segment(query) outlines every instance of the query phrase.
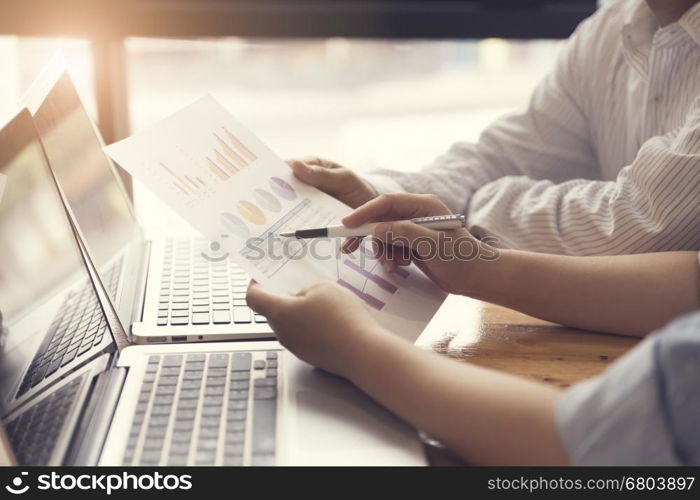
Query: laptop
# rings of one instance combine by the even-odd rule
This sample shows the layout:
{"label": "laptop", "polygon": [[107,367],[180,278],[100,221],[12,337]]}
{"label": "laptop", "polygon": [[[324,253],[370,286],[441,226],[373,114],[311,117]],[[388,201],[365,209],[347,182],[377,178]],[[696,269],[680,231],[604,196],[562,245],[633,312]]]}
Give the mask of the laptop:
{"label": "laptop", "polygon": [[195,238],[160,238],[147,241],[134,215],[133,207],[114,166],[102,150],[104,144],[98,131],[85,109],[62,59],[58,57],[46,68],[34,83],[24,98],[24,104],[32,113],[51,167],[66,202],[70,206],[81,242],[95,263],[98,274],[113,303],[122,324],[127,326],[132,342],[142,344],[275,338],[265,318],[248,308],[245,298],[249,277],[243,270],[228,259],[218,243]]}
{"label": "laptop", "polygon": [[[20,465],[413,465],[426,463],[416,433],[344,380],[315,369],[295,358],[275,341],[221,342],[189,344],[131,345],[119,351],[114,348],[118,320],[103,300],[102,282],[92,278],[93,264],[81,248],[49,169],[29,111],[23,110],[0,131],[0,173],[6,176],[6,186],[0,204],[0,305],[6,337],[0,361],[0,416],[9,447]],[[27,373],[58,365],[56,369],[22,393],[22,385]],[[77,353],[69,362],[60,361],[75,349]],[[40,368],[32,367],[41,352]]]}

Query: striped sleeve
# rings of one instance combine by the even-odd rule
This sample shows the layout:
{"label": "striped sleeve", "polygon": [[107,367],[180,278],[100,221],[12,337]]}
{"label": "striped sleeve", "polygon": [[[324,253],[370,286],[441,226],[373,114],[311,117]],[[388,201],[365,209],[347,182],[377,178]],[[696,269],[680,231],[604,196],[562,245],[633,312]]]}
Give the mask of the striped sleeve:
{"label": "striped sleeve", "polygon": [[499,178],[510,175],[525,175],[537,179],[551,179],[559,181],[575,178],[599,178],[599,172],[585,111],[588,92],[583,87],[582,67],[605,19],[605,7],[582,23],[565,44],[552,70],[537,86],[526,108],[498,119],[484,130],[477,143],[458,142],[420,172],[401,172],[397,170],[379,170],[368,178],[380,192],[401,190],[413,193],[429,193],[438,195],[454,213],[466,213],[470,197],[481,187]]}
{"label": "striped sleeve", "polygon": [[533,251],[576,255],[619,254],[673,250],[697,249],[700,245],[700,99],[696,99],[683,127],[678,132],[652,138],[643,144],[633,162],[621,170],[615,181],[574,180],[557,184],[548,180],[537,180],[519,176],[504,177],[481,188],[472,198],[470,206],[470,223],[476,235],[496,237],[501,246]]}

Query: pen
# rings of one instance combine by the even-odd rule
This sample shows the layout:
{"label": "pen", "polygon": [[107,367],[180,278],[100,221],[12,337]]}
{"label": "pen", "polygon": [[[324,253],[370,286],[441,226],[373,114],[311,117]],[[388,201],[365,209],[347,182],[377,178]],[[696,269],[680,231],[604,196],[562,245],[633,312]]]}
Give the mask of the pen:
{"label": "pen", "polygon": [[[301,229],[291,232],[279,233],[283,237],[308,238],[333,237],[353,237],[370,236],[374,234],[375,227],[382,222],[370,223],[351,228],[341,225],[329,226],[321,228]],[[410,222],[421,225],[428,228],[438,230],[454,230],[465,226],[465,217],[462,215],[445,215],[443,216],[424,217],[409,219]]]}

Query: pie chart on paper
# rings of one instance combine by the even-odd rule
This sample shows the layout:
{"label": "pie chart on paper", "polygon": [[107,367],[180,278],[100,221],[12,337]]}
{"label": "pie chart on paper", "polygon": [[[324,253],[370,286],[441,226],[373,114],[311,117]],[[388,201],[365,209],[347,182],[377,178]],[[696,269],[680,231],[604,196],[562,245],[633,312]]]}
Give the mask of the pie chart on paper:
{"label": "pie chart on paper", "polygon": [[240,215],[246,220],[252,224],[257,225],[264,225],[266,221],[266,218],[262,210],[252,203],[245,201],[240,201],[237,205],[237,209]]}
{"label": "pie chart on paper", "polygon": [[231,233],[241,238],[246,238],[250,235],[248,228],[242,220],[234,215],[229,213],[222,213],[220,217],[222,223],[225,228]]}
{"label": "pie chart on paper", "polygon": [[257,189],[253,193],[256,201],[264,208],[270,211],[275,212],[279,212],[282,208],[280,201],[272,194],[270,192],[263,189]]}
{"label": "pie chart on paper", "polygon": [[282,179],[278,177],[270,177],[270,187],[279,197],[290,201],[296,199],[297,195],[293,187],[288,183]]}

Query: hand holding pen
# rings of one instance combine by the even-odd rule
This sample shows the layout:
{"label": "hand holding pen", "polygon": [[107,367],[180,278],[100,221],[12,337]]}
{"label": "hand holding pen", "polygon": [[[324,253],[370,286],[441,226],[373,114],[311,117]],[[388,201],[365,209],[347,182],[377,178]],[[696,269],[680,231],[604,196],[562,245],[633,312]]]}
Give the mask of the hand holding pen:
{"label": "hand holding pen", "polygon": [[319,237],[323,234],[349,237],[342,249],[349,254],[359,247],[362,236],[371,235],[377,243],[378,257],[389,274],[399,266],[407,266],[414,263],[443,290],[452,293],[463,293],[466,288],[477,279],[475,275],[483,262],[478,258],[485,249],[493,254],[495,250],[480,243],[464,227],[464,216],[452,214],[440,199],[434,196],[399,193],[380,196],[359,207],[343,219],[342,229],[319,228],[312,237]]}

